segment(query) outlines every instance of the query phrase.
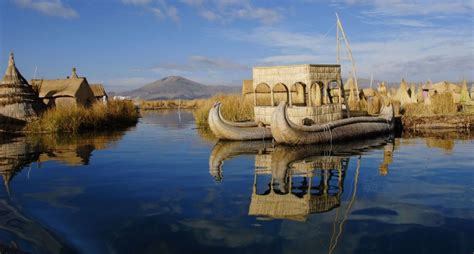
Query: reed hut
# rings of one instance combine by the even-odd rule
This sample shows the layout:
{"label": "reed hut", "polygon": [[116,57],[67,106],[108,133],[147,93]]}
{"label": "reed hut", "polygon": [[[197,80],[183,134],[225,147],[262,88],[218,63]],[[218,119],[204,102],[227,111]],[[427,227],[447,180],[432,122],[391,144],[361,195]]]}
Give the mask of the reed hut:
{"label": "reed hut", "polygon": [[40,100],[32,88],[16,67],[13,53],[10,53],[8,64],[5,74],[0,84],[0,117],[2,122],[15,121],[29,121],[35,119],[42,110],[44,110],[44,105]]}
{"label": "reed hut", "polygon": [[461,88],[460,97],[460,101],[458,102],[465,104],[470,104],[471,102],[471,98],[468,91],[467,87],[467,83],[466,80],[463,80],[463,83]]}
{"label": "reed hut", "polygon": [[402,107],[407,104],[413,103],[413,102],[409,94],[408,94],[406,81],[403,79],[402,79],[399,87],[394,97],[395,100],[399,101]]}
{"label": "reed hut", "polygon": [[104,103],[104,104],[107,103],[108,99],[108,95],[105,90],[105,89],[102,84],[91,84],[90,87],[93,93],[96,100],[96,101]]}
{"label": "reed hut", "polygon": [[90,106],[96,99],[92,90],[86,78],[78,76],[74,67],[71,76],[64,79],[53,79],[55,80],[38,79],[32,80],[32,84],[36,91],[38,92],[39,96],[48,107],[56,107],[65,108],[73,106]]}

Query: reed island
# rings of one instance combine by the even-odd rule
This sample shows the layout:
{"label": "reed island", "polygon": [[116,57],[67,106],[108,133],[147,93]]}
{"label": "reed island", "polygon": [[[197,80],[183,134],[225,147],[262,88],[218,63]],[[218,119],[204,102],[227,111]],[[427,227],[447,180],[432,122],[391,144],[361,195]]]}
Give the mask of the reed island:
{"label": "reed island", "polygon": [[13,53],[10,53],[8,64],[5,74],[0,84],[0,131],[16,133],[76,133],[80,132],[109,130],[128,127],[136,124],[140,115],[131,100],[110,100],[102,84],[89,84],[86,78],[78,76],[74,67],[71,76],[64,79],[47,80],[43,79],[34,79],[29,82],[24,78],[16,66]]}

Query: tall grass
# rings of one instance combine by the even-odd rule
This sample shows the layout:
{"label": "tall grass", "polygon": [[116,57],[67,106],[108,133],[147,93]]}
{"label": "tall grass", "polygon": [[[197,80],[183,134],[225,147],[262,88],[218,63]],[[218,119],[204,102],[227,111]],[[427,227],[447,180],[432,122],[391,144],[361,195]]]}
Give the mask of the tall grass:
{"label": "tall grass", "polygon": [[436,94],[431,97],[431,103],[427,105],[422,103],[416,103],[408,104],[404,106],[404,115],[409,116],[422,116],[445,115],[449,115],[454,114],[458,111],[456,105],[454,102],[453,97],[451,93],[443,93],[439,94]]}
{"label": "tall grass", "polygon": [[222,103],[221,111],[223,116],[226,120],[233,121],[243,121],[255,119],[254,118],[253,101],[244,99],[241,95],[235,94],[218,94],[208,99],[200,101],[197,107],[193,112],[196,124],[199,127],[208,127],[208,117],[209,111],[216,101]]}
{"label": "tall grass", "polygon": [[80,106],[74,107],[53,108],[46,111],[41,115],[39,119],[27,124],[25,128],[26,132],[36,132],[59,133],[63,132],[68,133],[76,133],[89,130],[106,130],[125,127],[136,124],[139,114],[131,101],[117,101],[113,100],[108,102],[106,105],[101,103],[95,103],[92,107],[86,108]]}

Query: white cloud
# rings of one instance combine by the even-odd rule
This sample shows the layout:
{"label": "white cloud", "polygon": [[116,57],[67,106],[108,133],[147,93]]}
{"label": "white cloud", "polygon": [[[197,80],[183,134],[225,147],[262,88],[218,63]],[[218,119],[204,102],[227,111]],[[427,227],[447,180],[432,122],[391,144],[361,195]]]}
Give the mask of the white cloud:
{"label": "white cloud", "polygon": [[75,18],[79,17],[77,11],[67,5],[63,4],[61,0],[13,0],[17,5],[23,8],[27,8],[32,9],[41,13],[45,15],[51,16],[55,16],[65,18]]}
{"label": "white cloud", "polygon": [[273,24],[279,22],[283,17],[276,8],[267,8],[256,6],[247,0],[182,0],[182,2],[198,10],[199,15],[210,21],[215,21],[228,22],[235,19],[244,20],[256,20],[264,24]]}
{"label": "white cloud", "polygon": [[[463,78],[474,79],[474,43],[474,31],[468,26],[457,25],[455,29],[447,27],[443,29],[435,27],[413,30],[409,28],[405,29],[397,29],[396,33],[385,29],[377,32],[372,31],[365,36],[353,38],[349,37],[359,77],[370,77],[371,73],[375,73],[376,79],[384,79],[388,81],[398,81],[402,76],[414,81],[425,81],[429,78],[436,80],[458,80]],[[301,63],[335,63],[336,54],[334,37],[329,38],[321,33],[295,32],[281,29],[266,27],[259,27],[249,31],[232,31],[225,34],[228,38],[245,41],[264,46],[267,53],[254,59],[253,65],[268,64],[275,65]],[[345,47],[343,45],[341,53],[343,69],[343,75],[347,75],[351,70]]]}
{"label": "white cloud", "polygon": [[122,0],[123,3],[126,4],[142,5],[146,5],[151,3],[153,1],[151,0]]}
{"label": "white cloud", "polygon": [[213,72],[225,70],[232,70],[236,71],[249,70],[247,66],[225,59],[216,59],[203,56],[190,56],[185,63],[162,63],[155,66],[151,68],[142,69],[138,69],[135,71],[152,71],[160,73],[164,72],[168,72],[174,74],[183,74],[187,72]]}
{"label": "white cloud", "polygon": [[453,0],[449,1],[443,0],[420,0],[416,1],[410,0],[336,0],[334,2],[352,5],[360,5],[369,6],[371,9],[362,13],[372,16],[401,16],[416,15],[414,16],[427,15],[452,14],[471,13],[474,9],[474,1],[470,0]]}
{"label": "white cloud", "polygon": [[167,18],[171,20],[176,23],[177,23],[181,20],[180,19],[177,8],[173,6],[168,4],[165,0],[151,1],[153,0],[122,0],[122,3],[129,5],[142,6],[140,7],[152,13],[152,14],[161,19],[165,19]]}

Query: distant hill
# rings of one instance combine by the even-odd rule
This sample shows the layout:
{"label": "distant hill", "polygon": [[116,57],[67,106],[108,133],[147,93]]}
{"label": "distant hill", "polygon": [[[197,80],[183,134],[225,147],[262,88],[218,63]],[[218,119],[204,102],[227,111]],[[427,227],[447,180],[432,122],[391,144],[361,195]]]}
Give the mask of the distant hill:
{"label": "distant hill", "polygon": [[174,99],[193,99],[210,97],[218,93],[240,93],[242,87],[236,86],[209,86],[178,76],[169,76],[145,85],[143,87],[133,90],[120,93],[121,96],[129,96],[133,99],[155,100]]}

